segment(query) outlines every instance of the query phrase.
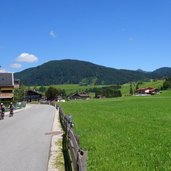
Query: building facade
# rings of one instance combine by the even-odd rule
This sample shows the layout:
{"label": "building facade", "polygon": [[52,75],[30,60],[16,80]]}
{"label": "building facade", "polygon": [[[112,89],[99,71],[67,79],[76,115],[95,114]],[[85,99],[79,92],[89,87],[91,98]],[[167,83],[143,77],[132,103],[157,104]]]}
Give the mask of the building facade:
{"label": "building facade", "polygon": [[13,101],[14,99],[14,77],[13,73],[0,73],[0,101]]}

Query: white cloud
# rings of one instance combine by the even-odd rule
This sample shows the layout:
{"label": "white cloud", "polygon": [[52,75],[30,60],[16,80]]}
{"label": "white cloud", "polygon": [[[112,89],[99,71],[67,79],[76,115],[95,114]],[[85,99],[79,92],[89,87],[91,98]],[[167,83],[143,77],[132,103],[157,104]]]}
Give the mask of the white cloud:
{"label": "white cloud", "polygon": [[9,66],[12,68],[21,68],[22,66],[22,65],[18,63],[14,63]]}
{"label": "white cloud", "polygon": [[52,29],[49,33],[50,36],[54,38],[56,38],[56,34],[55,33]]}
{"label": "white cloud", "polygon": [[22,53],[17,57],[16,61],[19,62],[23,62],[32,63],[38,61],[38,57],[35,56],[35,55],[27,53]]}
{"label": "white cloud", "polygon": [[0,73],[4,73],[8,72],[8,71],[2,68],[0,68]]}

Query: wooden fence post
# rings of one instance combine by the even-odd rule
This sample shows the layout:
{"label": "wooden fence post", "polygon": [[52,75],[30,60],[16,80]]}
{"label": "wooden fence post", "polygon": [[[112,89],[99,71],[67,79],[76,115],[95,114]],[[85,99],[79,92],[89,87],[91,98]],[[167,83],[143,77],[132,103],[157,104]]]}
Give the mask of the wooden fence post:
{"label": "wooden fence post", "polygon": [[87,169],[87,160],[88,152],[80,149],[78,140],[78,136],[75,135],[72,128],[71,124],[70,119],[68,116],[64,115],[63,109],[59,108],[59,113],[60,119],[64,129],[65,129],[66,137],[68,141],[69,149],[68,149],[70,152],[72,163],[72,167],[73,167],[75,171],[86,171]]}
{"label": "wooden fence post", "polygon": [[87,156],[88,152],[86,151],[80,150],[78,153],[78,171],[86,171],[87,169]]}

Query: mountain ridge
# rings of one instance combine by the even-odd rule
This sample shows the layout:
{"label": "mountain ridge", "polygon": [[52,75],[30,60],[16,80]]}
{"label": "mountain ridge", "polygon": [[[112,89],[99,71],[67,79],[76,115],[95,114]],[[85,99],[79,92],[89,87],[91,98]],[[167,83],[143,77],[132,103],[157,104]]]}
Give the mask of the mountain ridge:
{"label": "mountain ridge", "polygon": [[142,70],[136,70],[118,69],[104,66],[95,64],[87,61],[76,60],[70,59],[65,59],[61,60],[55,60],[49,61],[39,66],[26,69],[20,72],[14,73],[16,79],[20,79],[23,84],[28,85],[41,85],[64,84],[76,84],[80,83],[93,84],[122,84],[128,82],[135,81],[139,81],[151,79],[159,79],[159,78],[171,76],[171,68],[167,67],[163,67],[155,70],[151,72],[147,72]]}

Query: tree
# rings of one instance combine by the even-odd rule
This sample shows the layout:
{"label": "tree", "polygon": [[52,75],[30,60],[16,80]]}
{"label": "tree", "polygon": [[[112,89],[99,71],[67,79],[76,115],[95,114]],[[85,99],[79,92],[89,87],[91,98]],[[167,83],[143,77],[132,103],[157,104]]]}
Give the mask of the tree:
{"label": "tree", "polygon": [[95,93],[95,95],[96,99],[99,95],[105,97],[109,98],[116,97],[121,97],[122,95],[120,90],[116,88],[118,88],[118,86],[108,86],[110,87],[106,87],[98,88],[94,89]]}
{"label": "tree", "polygon": [[133,95],[133,90],[132,83],[130,83],[130,95]]}
{"label": "tree", "polygon": [[45,93],[46,96],[48,100],[54,100],[56,97],[58,93],[58,90],[57,89],[53,87],[49,87]]}
{"label": "tree", "polygon": [[46,87],[42,86],[41,87],[40,86],[38,90],[43,93],[46,91]]}
{"label": "tree", "polygon": [[136,85],[136,90],[139,89],[139,81]]}
{"label": "tree", "polygon": [[163,86],[162,89],[165,90],[169,88],[171,88],[171,78],[167,78],[169,79],[166,79],[164,83],[163,82]]}
{"label": "tree", "polygon": [[58,93],[59,91],[58,95],[61,95],[64,99],[66,96],[66,94],[65,89],[60,90],[62,89],[58,89]]}
{"label": "tree", "polygon": [[26,87],[22,86],[18,89],[15,89],[14,92],[14,100],[17,101],[23,101],[24,99],[24,94],[25,96],[24,92],[25,94],[25,88]]}

